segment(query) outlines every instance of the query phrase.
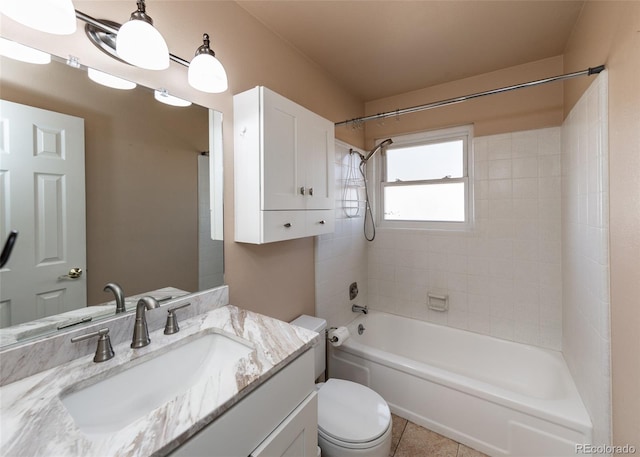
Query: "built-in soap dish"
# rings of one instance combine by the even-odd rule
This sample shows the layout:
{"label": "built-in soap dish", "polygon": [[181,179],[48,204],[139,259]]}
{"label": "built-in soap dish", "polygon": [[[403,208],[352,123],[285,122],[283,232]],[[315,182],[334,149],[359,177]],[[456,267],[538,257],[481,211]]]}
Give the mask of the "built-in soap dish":
{"label": "built-in soap dish", "polygon": [[427,293],[427,304],[429,309],[440,312],[444,312],[448,310],[449,302],[449,296],[446,294],[441,294]]}

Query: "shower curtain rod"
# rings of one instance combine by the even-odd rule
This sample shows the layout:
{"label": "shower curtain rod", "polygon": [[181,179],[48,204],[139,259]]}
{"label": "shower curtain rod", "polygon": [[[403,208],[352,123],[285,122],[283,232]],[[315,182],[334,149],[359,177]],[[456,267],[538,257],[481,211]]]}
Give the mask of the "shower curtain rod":
{"label": "shower curtain rod", "polygon": [[407,108],[405,108],[347,120],[335,123],[336,127],[343,125],[354,124],[358,124],[372,120],[383,119],[392,116],[398,116],[450,105],[481,97],[505,92],[523,88],[531,87],[552,82],[574,78],[580,76],[587,76],[599,73],[605,69],[604,65],[590,68],[585,70],[523,83],[505,87],[439,101]]}

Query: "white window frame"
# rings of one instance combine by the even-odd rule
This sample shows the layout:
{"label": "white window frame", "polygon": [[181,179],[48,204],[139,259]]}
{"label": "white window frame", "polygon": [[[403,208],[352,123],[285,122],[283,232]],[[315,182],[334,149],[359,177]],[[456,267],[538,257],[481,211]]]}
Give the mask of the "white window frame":
{"label": "white window frame", "polygon": [[[472,229],[474,220],[473,189],[473,124],[455,127],[391,137],[395,146],[419,145],[457,140],[463,140],[463,178],[445,178],[420,181],[407,181],[400,183],[387,183],[383,181],[385,176],[386,159],[381,153],[376,159],[373,172],[376,182],[374,197],[376,205],[376,224],[379,228],[440,230],[451,231],[468,231]],[[457,183],[463,181],[465,190],[465,220],[460,222],[448,221],[384,220],[384,187],[417,184]]]}

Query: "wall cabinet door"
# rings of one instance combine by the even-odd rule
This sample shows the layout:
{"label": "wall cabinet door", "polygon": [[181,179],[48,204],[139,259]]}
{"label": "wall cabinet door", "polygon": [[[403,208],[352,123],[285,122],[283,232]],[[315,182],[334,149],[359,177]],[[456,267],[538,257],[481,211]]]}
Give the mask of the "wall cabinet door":
{"label": "wall cabinet door", "polygon": [[300,127],[304,124],[304,113],[299,106],[287,99],[269,90],[264,88],[261,95],[262,119],[262,139],[261,143],[262,155],[261,159],[263,176],[263,199],[262,210],[287,210],[306,209],[306,195],[299,190],[305,187],[305,162],[306,138]]}
{"label": "wall cabinet door", "polygon": [[306,188],[306,209],[333,209],[335,205],[334,198],[334,141],[333,124],[329,124],[322,118],[315,117],[306,120],[301,124],[300,135],[304,144],[305,175],[304,182]]}

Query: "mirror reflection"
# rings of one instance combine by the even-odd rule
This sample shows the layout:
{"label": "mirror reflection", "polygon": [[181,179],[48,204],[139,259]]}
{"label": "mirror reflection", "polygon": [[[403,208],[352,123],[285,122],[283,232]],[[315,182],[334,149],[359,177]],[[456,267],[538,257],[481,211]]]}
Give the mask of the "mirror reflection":
{"label": "mirror reflection", "polygon": [[202,291],[223,284],[223,256],[221,235],[212,240],[210,193],[209,152],[221,131],[221,114],[196,105],[185,107],[170,106],[156,101],[152,90],[140,87],[128,90],[119,90],[99,85],[87,77],[86,69],[74,68],[55,58],[48,65],[35,65],[0,57],[1,74],[0,183],[0,239],[3,244],[13,229],[19,232],[11,258],[0,272],[0,327],[7,327],[79,308],[114,301],[113,293],[102,290],[107,283],[119,283],[127,297],[167,288],[173,293]]}

